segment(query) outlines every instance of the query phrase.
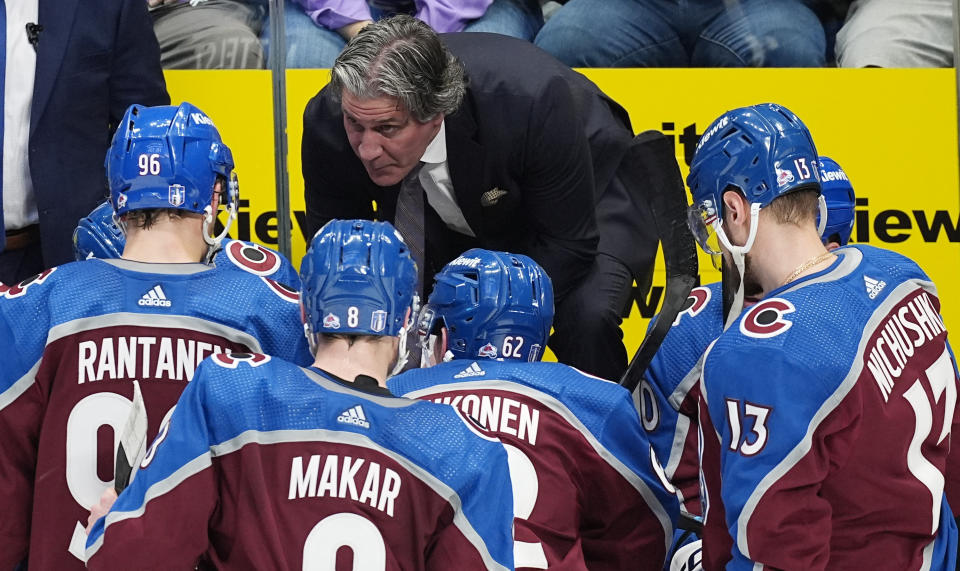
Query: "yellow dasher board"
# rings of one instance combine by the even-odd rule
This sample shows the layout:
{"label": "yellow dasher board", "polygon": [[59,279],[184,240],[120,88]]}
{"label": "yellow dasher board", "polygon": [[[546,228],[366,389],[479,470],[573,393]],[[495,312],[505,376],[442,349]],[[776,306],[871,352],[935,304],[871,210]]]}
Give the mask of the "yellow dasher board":
{"label": "yellow dasher board", "polygon": [[[629,111],[635,132],[655,128],[672,137],[684,176],[699,134],[714,119],[728,109],[768,101],[780,103],[797,113],[811,130],[820,153],[833,157],[848,173],[859,199],[852,240],[897,250],[917,261],[938,285],[947,327],[960,327],[960,189],[958,178],[957,113],[955,75],[952,69],[885,70],[871,69],[595,69],[582,71]],[[192,101],[211,116],[234,152],[241,184],[241,215],[230,235],[275,247],[277,242],[271,76],[269,71],[167,71],[166,76],[173,101]],[[291,70],[287,72],[288,160],[294,263],[297,267],[305,249],[303,184],[300,161],[303,110],[308,100],[329,80],[327,70]],[[661,263],[648,296],[636,295],[624,325],[625,341],[630,355],[640,344],[648,322],[662,299],[664,280]],[[701,255],[701,281],[706,283],[720,279],[707,258]]]}

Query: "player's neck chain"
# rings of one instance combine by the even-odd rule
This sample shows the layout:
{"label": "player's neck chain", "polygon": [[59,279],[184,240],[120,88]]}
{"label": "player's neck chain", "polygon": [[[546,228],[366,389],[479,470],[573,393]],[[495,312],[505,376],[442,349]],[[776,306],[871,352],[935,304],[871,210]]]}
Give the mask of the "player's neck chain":
{"label": "player's neck chain", "polygon": [[791,282],[799,276],[805,271],[830,258],[834,254],[830,251],[827,251],[808,260],[796,267],[791,274],[789,274],[782,284],[785,285]]}

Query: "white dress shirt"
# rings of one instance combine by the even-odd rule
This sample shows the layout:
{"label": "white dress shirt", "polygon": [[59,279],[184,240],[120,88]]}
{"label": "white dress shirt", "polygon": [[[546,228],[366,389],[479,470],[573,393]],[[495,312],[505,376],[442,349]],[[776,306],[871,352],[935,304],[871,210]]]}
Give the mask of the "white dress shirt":
{"label": "white dress shirt", "polygon": [[38,22],[38,0],[6,0],[6,36],[3,143],[3,205],[4,225],[7,230],[21,228],[35,223],[39,220],[29,168],[28,144],[36,65],[36,53],[33,46],[29,44],[26,32],[26,24]]}
{"label": "white dress shirt", "polygon": [[458,232],[473,237],[477,236],[470,227],[456,201],[447,163],[447,153],[445,135],[445,123],[442,122],[438,133],[426,148],[423,155],[420,159],[424,164],[419,173],[419,181],[425,191],[429,204],[438,214],[448,227]]}

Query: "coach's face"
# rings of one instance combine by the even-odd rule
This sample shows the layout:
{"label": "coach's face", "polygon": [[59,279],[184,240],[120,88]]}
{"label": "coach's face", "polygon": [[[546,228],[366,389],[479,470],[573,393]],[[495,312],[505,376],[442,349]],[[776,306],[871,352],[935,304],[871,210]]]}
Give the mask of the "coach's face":
{"label": "coach's face", "polygon": [[418,122],[397,98],[388,96],[372,98],[359,98],[343,90],[341,99],[344,127],[352,149],[362,162],[372,181],[379,186],[389,186],[399,183],[418,163],[426,148],[438,132],[443,119],[442,114],[425,123]]}

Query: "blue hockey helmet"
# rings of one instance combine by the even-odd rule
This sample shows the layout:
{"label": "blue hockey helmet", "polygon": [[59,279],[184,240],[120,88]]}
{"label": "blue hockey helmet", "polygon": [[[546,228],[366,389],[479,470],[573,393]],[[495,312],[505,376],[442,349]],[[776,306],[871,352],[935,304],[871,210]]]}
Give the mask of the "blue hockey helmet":
{"label": "blue hockey helmet", "polygon": [[532,259],[523,255],[479,249],[471,249],[446,265],[435,277],[435,284],[418,322],[418,335],[426,350],[426,340],[442,326],[448,330],[448,349],[456,359],[492,358],[537,361],[542,357],[554,316],[554,305],[552,284],[545,271]]}
{"label": "blue hockey helmet", "polygon": [[[130,211],[145,209],[176,209],[205,215],[204,239],[212,246],[218,245],[235,217],[238,198],[238,185],[231,151],[222,141],[218,131],[209,117],[194,105],[185,102],[178,106],[150,106],[130,105],[121,121],[106,156],[105,163],[112,204],[118,217]],[[222,201],[228,211],[229,218],[221,235],[211,240],[209,235],[216,213],[212,211],[213,189],[218,178],[223,178],[227,200]]]}
{"label": "blue hockey helmet", "polygon": [[121,228],[115,223],[113,207],[109,201],[104,201],[79,222],[73,234],[73,239],[75,259],[79,261],[91,258],[107,259],[120,257],[125,245],[125,236]]}
{"label": "blue hockey helmet", "polygon": [[321,333],[384,336],[396,336],[402,331],[407,310],[413,308],[417,271],[416,264],[401,236],[390,223],[365,220],[332,220],[316,233],[302,262],[300,275],[302,283],[301,299],[305,312],[307,337]]}
{"label": "blue hockey helmet", "polygon": [[732,187],[740,190],[746,199],[758,209],[766,206],[779,196],[801,189],[820,190],[819,170],[817,166],[818,154],[809,131],[800,119],[785,107],[770,102],[728,111],[710,125],[701,137],[696,149],[687,180],[693,199],[690,217],[691,230],[704,250],[713,255],[720,254],[719,245],[715,240],[723,221],[722,198],[725,191]]}
{"label": "blue hockey helmet", "polygon": [[841,167],[831,158],[824,156],[819,156],[819,163],[822,191],[827,207],[827,220],[825,228],[821,236],[824,242],[830,241],[831,236],[837,235],[837,243],[842,246],[848,243],[854,222],[855,208],[855,193],[847,175]]}

